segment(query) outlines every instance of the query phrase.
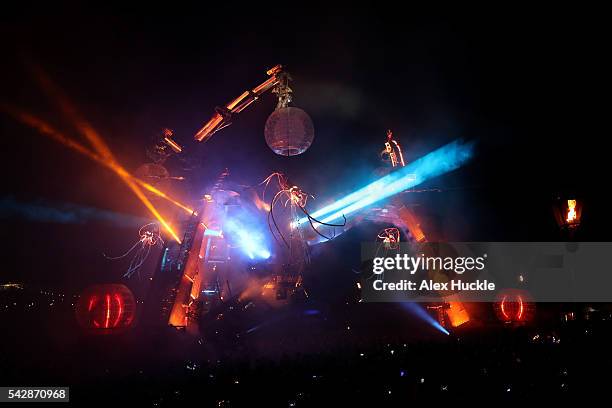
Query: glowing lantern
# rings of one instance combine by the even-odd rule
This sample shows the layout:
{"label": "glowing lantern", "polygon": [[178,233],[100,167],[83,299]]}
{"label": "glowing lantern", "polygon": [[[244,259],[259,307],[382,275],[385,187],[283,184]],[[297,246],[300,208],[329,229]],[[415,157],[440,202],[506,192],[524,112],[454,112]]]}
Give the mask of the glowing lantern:
{"label": "glowing lantern", "polygon": [[514,324],[518,325],[528,323],[532,318],[535,311],[535,304],[531,301],[531,297],[526,291],[520,290],[503,290],[498,297],[498,301],[494,305],[495,311],[498,319],[507,324]]}
{"label": "glowing lantern", "polygon": [[570,199],[561,199],[559,198],[555,204],[554,208],[555,218],[561,229],[574,230],[580,225],[582,213],[582,202],[574,198]]}
{"label": "glowing lantern", "polygon": [[294,107],[282,107],[277,109],[268,117],[265,127],[265,140],[269,147],[277,154],[285,156],[291,156],[298,155],[306,151],[310,146],[314,139],[314,128],[312,120],[306,112],[301,109]]}
{"label": "glowing lantern", "polygon": [[134,320],[136,303],[133,295],[129,288],[121,284],[98,284],[90,287],[83,291],[77,304],[76,311],[77,322],[84,328],[95,332],[104,333],[129,328],[132,324]]}

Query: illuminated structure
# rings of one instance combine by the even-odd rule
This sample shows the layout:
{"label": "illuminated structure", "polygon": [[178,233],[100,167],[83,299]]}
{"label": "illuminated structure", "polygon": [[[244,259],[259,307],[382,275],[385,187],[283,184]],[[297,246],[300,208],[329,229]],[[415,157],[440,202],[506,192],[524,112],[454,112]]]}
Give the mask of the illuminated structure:
{"label": "illuminated structure", "polygon": [[[130,276],[142,265],[151,246],[162,240],[158,230],[163,229],[173,240],[165,247],[159,269],[155,276],[152,292],[162,298],[162,312],[165,323],[175,327],[189,328],[195,326],[201,312],[223,298],[224,285],[220,284],[219,272],[228,259],[228,245],[223,230],[229,231],[240,240],[249,257],[267,258],[271,255],[269,250],[258,244],[239,222],[224,219],[224,203],[217,199],[226,172],[197,207],[197,211],[173,199],[153,185],[157,181],[169,178],[169,173],[161,164],[169,155],[180,153],[184,150],[174,139],[172,130],[165,129],[149,153],[153,163],[147,163],[139,174],[144,180],[129,173],[116,159],[113,153],[102,137],[76,110],[43,73],[39,72],[38,79],[44,89],[59,106],[62,112],[88,142],[86,146],[66,136],[35,116],[15,109],[7,109],[14,117],[45,135],[113,171],[145,206],[160,224],[157,231],[141,231],[140,240],[136,243],[137,253],[126,275]],[[286,180],[281,183],[281,190],[270,205],[271,216],[275,202],[285,195],[292,209],[303,212],[302,219],[294,215],[287,226],[298,231],[289,238],[290,260],[294,259],[293,248],[304,248],[292,243],[297,239],[303,244],[298,226],[308,222],[316,234],[325,239],[331,238],[319,232],[319,226],[338,227],[333,222],[378,202],[406,191],[427,180],[453,170],[464,164],[472,156],[472,146],[457,141],[442,147],[406,165],[401,147],[389,130],[383,154],[391,164],[393,171],[375,182],[312,214],[304,209],[308,195],[299,188]],[[308,149],[314,137],[312,122],[302,110],[288,106],[292,99],[292,91],[289,86],[290,76],[278,65],[267,72],[269,78],[258,86],[245,92],[222,108],[218,108],[213,116],[196,134],[196,141],[206,141],[216,132],[230,124],[233,115],[242,112],[268,90],[274,92],[278,99],[276,109],[266,122],[266,142],[275,153],[285,155],[297,155]],[[169,201],[189,214],[180,229],[172,227],[150,201],[145,192]],[[101,304],[99,299],[93,302],[91,311],[99,304],[107,312],[102,324],[99,316],[91,321],[108,328],[115,325],[113,315],[123,315],[126,302],[121,303],[109,291]],[[395,215],[416,241],[421,242],[426,239],[415,214],[397,199]],[[288,264],[276,281],[283,288],[287,282],[295,288],[301,285],[301,271]],[[579,219],[579,207],[574,205],[576,219]],[[179,238],[177,231],[183,231],[183,239]],[[279,291],[277,297],[284,297],[284,291]]]}
{"label": "illuminated structure", "polygon": [[173,154],[177,154],[183,151],[182,147],[174,140],[174,132],[170,129],[164,128],[159,136],[155,138],[151,146],[148,147],[146,151],[148,157],[155,163],[163,163]]}
{"label": "illuminated structure", "polygon": [[268,206],[268,224],[270,231],[278,242],[277,236],[281,238],[284,245],[291,251],[292,246],[285,237],[278,224],[274,212],[275,208],[279,202],[283,202],[284,208],[289,208],[290,212],[289,216],[290,220],[286,223],[290,228],[290,241],[297,239],[303,244],[304,237],[301,229],[297,228],[299,225],[299,216],[304,215],[313,231],[321,237],[327,240],[332,239],[318,231],[318,226],[337,227],[342,227],[346,225],[346,217],[342,224],[333,224],[320,221],[313,217],[305,208],[308,198],[312,196],[293,183],[282,173],[276,172],[266,178],[262,184],[269,185],[272,179],[276,178],[278,182],[278,189]]}
{"label": "illuminated structure", "polygon": [[219,191],[228,172],[224,171],[213,187],[212,191],[202,200],[199,211],[194,213],[185,223],[185,233],[183,241],[180,245],[170,245],[164,251],[160,267],[155,279],[166,281],[165,292],[162,303],[162,317],[170,326],[197,330],[200,313],[212,304],[222,299],[221,286],[217,280],[218,267],[226,262],[228,257],[227,244],[222,233],[218,211],[218,204],[213,197]]}
{"label": "illuminated structure", "polygon": [[385,148],[381,154],[384,160],[390,162],[392,167],[404,167],[405,165],[403,154],[401,147],[397,141],[393,138],[393,134],[391,130],[387,130],[387,140],[385,143]]}
{"label": "illuminated structure", "polygon": [[400,233],[399,229],[393,227],[391,228],[386,228],[382,231],[377,234],[377,239],[381,241],[383,245],[386,249],[394,250],[399,248],[400,240]]}
{"label": "illuminated structure", "polygon": [[311,119],[305,111],[296,107],[287,106],[276,109],[268,118],[264,130],[265,138],[266,142],[272,151],[279,155],[286,156],[298,155],[306,151],[310,146],[314,139],[314,126]]}
{"label": "illuminated structure", "polygon": [[[464,304],[452,296],[445,296],[443,303],[427,306],[431,310],[435,310],[438,322],[443,327],[457,327],[469,322],[470,318]],[[392,205],[391,210],[395,213],[393,218],[396,225],[403,227],[410,233],[414,241],[420,243],[426,242],[426,236],[415,212],[404,203],[401,196],[395,196],[392,200]],[[406,167],[402,150],[399,144],[393,137],[392,130],[387,130],[387,142],[385,142],[385,149],[381,155],[387,156],[392,167]],[[437,272],[437,280],[445,281],[446,277]],[[397,236],[397,242],[399,242],[399,230]],[[395,240],[395,237],[388,238],[388,240]],[[380,240],[381,235],[377,236]],[[385,232],[391,229],[387,228]]]}
{"label": "illuminated structure", "polygon": [[251,90],[245,91],[238,97],[222,107],[217,107],[214,116],[195,134],[195,141],[205,142],[215,133],[231,124],[233,115],[240,113],[259,98],[264,93],[270,90],[277,95],[278,101],[275,111],[269,117],[265,126],[265,138],[268,145],[276,154],[290,156],[301,154],[308,149],[314,138],[314,127],[310,118],[303,110],[289,105],[292,100],[292,91],[289,86],[290,76],[284,69],[282,65],[277,65],[266,72],[270,78]]}
{"label": "illuminated structure", "polygon": [[446,313],[450,323],[451,327],[458,327],[470,321],[470,316],[463,303],[457,300],[453,300],[452,297],[445,298],[447,307]]}
{"label": "illuminated structure", "polygon": [[[273,237],[283,249],[284,259],[282,270],[265,285],[264,292],[275,291],[276,300],[283,300],[300,291],[309,296],[302,286],[302,271],[310,262],[310,254],[305,231],[297,226],[298,218],[303,215],[307,218],[310,228],[309,232],[325,240],[333,239],[333,236],[327,236],[319,231],[319,227],[343,227],[346,223],[346,218],[342,224],[323,223],[312,217],[305,207],[311,195],[302,190],[299,186],[289,181],[288,177],[281,173],[275,171],[262,182],[268,188],[273,179],[277,181],[277,188],[269,205],[265,206],[268,213],[268,227]],[[281,222],[277,221],[279,208],[286,215]]]}
{"label": "illuminated structure", "polygon": [[200,316],[233,295],[229,280],[223,277],[230,271],[226,268],[230,259],[230,242],[249,259],[268,259],[272,253],[263,243],[265,237],[257,235],[257,231],[249,230],[245,224],[246,216],[241,216],[238,194],[224,189],[226,179],[229,173],[225,170],[200,202],[198,209],[183,224],[185,233],[181,244],[170,242],[164,250],[159,267],[154,277],[148,303],[152,304],[152,319],[163,323],[193,333],[198,332]]}
{"label": "illuminated structure", "polygon": [[203,125],[203,127],[195,134],[195,140],[200,142],[208,140],[213,134],[231,124],[232,115],[241,112],[255,101],[265,92],[271,89],[278,84],[280,80],[280,76],[283,72],[282,65],[277,65],[266,72],[270,78],[251,90],[244,91],[241,95],[227,104],[223,107],[217,107],[215,113],[211,119]]}

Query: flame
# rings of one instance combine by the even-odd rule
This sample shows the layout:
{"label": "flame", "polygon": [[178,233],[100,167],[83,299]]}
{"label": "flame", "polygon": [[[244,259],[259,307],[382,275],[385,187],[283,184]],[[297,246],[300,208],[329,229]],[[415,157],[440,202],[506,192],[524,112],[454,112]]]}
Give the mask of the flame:
{"label": "flame", "polygon": [[576,204],[577,204],[576,200],[567,200],[568,206],[568,210],[567,217],[566,221],[569,223],[574,222],[577,220],[576,208]]}
{"label": "flame", "polygon": [[453,327],[457,327],[469,322],[470,320],[470,316],[462,302],[453,301],[448,303],[449,307],[446,311],[448,317],[452,326]]}

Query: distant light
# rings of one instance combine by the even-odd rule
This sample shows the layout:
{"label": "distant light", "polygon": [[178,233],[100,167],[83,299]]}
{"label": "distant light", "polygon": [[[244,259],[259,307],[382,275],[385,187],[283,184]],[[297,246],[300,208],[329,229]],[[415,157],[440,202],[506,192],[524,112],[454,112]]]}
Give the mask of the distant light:
{"label": "distant light", "polygon": [[304,310],[304,315],[311,316],[315,315],[319,315],[320,313],[320,311],[315,309],[310,309],[305,311]]}

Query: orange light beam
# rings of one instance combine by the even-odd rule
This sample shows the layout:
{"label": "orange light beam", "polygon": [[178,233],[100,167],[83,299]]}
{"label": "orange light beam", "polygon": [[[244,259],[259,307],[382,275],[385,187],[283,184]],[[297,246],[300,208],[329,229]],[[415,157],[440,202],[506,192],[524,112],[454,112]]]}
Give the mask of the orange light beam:
{"label": "orange light beam", "polygon": [[[100,164],[105,166],[110,169],[114,170],[112,166],[100,156],[90,150],[81,144],[66,136],[55,129],[47,123],[39,118],[27,113],[17,111],[2,105],[3,109],[21,122],[37,130],[41,133],[62,144],[86,156]],[[193,214],[194,210],[175,200],[163,192],[148,183],[141,180],[134,176],[130,175],[131,179],[139,185],[156,195],[172,203],[182,209],[189,214]]]}
{"label": "orange light beam", "polygon": [[64,96],[62,91],[56,86],[39,66],[31,64],[30,68],[37,80],[48,97],[58,104],[63,114],[70,120],[92,145],[97,152],[105,159],[116,161],[111,150],[90,124],[79,115],[75,107],[69,102],[67,97]]}
{"label": "orange light beam", "polygon": [[31,64],[31,68],[36,78],[47,95],[58,104],[65,116],[70,119],[83,136],[90,142],[96,151],[120,177],[124,182],[134,193],[177,242],[181,242],[177,235],[140,189],[136,183],[132,181],[132,177],[116,160],[111,150],[100,135],[95,130],[83,117],[81,117],[76,109],[63,94],[59,88],[52,82],[41,68]]}
{"label": "orange light beam", "polygon": [[115,163],[111,163],[117,173],[128,186],[147,208],[155,217],[175,240],[176,242],[181,243],[180,239],[174,231],[152,204],[144,194],[132,180],[130,174],[121,167]]}
{"label": "orange light beam", "polygon": [[[126,170],[114,161],[106,160],[99,156],[80,144],[58,132],[46,123],[32,115],[25,113],[16,112],[3,106],[4,110],[10,113],[22,122],[33,127],[42,133],[63,144],[106,166],[115,172],[128,186],[175,240],[180,243],[181,241],[174,231],[139,188],[134,180],[135,178],[129,174]],[[156,189],[151,186],[155,190],[160,191]]]}
{"label": "orange light beam", "polygon": [[31,68],[36,78],[47,95],[58,104],[65,116],[70,119],[83,136],[90,142],[96,151],[120,177],[124,182],[134,193],[177,242],[181,242],[177,235],[140,189],[136,183],[132,180],[132,176],[118,163],[109,147],[103,139],[87,121],[80,115],[76,109],[63,94],[59,88],[52,82],[41,68],[33,65]]}
{"label": "orange light beam", "polygon": [[165,199],[170,202],[184,210],[189,214],[193,214],[194,210],[188,207],[173,199],[167,195],[150,184],[143,181],[133,176],[131,176],[134,181],[144,188],[158,196]]}

